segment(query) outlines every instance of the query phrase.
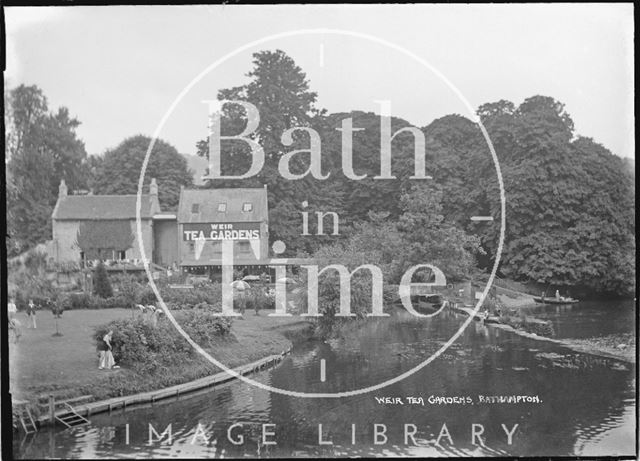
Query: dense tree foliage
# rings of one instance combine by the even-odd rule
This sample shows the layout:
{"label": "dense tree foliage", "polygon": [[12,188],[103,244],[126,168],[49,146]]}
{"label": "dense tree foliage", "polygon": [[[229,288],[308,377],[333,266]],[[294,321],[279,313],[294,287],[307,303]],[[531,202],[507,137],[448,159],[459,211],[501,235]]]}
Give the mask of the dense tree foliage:
{"label": "dense tree foliage", "polygon": [[[222,180],[208,181],[208,187],[260,187],[267,184],[270,216],[270,239],[286,241],[290,253],[297,249],[311,250],[314,246],[309,239],[301,237],[301,211],[312,212],[317,209],[326,210],[336,203],[334,191],[321,181],[315,181],[309,176],[299,180],[286,180],[279,174],[278,165],[285,152],[301,149],[308,149],[310,141],[307,133],[296,131],[292,134],[292,144],[286,146],[280,141],[284,132],[294,127],[312,127],[321,114],[315,107],[316,93],[310,91],[306,76],[290,57],[279,50],[254,53],[254,67],[247,75],[251,81],[245,85],[219,91],[218,100],[234,100],[250,102],[259,110],[260,124],[250,137],[260,142],[265,154],[265,163],[259,174],[243,180]],[[246,143],[224,139],[221,144],[222,156],[222,175],[239,175],[247,172],[251,163],[251,152]],[[221,136],[228,136],[240,134],[247,124],[245,111],[238,105],[226,104],[223,109]],[[309,154],[299,154],[291,160],[291,173],[300,175],[308,168]],[[198,142],[199,155],[209,156],[207,140]],[[305,200],[309,203],[306,208],[302,205]]]}
{"label": "dense tree foliage", "polygon": [[[590,139],[575,136],[573,123],[562,104],[550,97],[533,96],[517,107],[506,100],[479,107],[478,113],[489,133],[499,159],[505,186],[507,227],[500,271],[503,275],[518,280],[531,281],[558,286],[584,286],[596,291],[629,294],[634,291],[635,261],[634,180],[623,160]],[[436,181],[443,185],[445,215],[455,220],[459,227],[479,235],[488,255],[494,257],[497,250],[499,209],[500,203],[496,173],[486,145],[477,128],[470,121],[454,120],[449,116],[434,122],[424,129],[433,150]],[[490,225],[470,222],[469,217],[474,215],[492,215],[496,220]],[[483,263],[489,264],[492,258],[486,258]]]}
{"label": "dense tree foliage", "polygon": [[[254,138],[265,147],[266,164],[260,175],[241,181],[217,181],[215,187],[234,185],[253,186],[268,184],[272,227],[271,240],[283,239],[290,249],[313,253],[319,245],[334,244],[336,239],[301,238],[300,201],[307,200],[311,206],[304,211],[334,211],[340,214],[341,238],[350,238],[374,230],[366,227],[393,224],[393,233],[408,250],[406,257],[438,259],[452,277],[467,277],[470,262],[477,258],[480,267],[490,268],[495,258],[499,233],[500,199],[496,168],[478,125],[459,115],[446,115],[423,128],[427,153],[427,172],[434,180],[413,180],[413,135],[402,132],[392,143],[393,180],[372,179],[380,173],[380,116],[359,111],[329,115],[315,108],[316,95],[310,91],[304,74],[284,52],[263,52],[254,54],[254,69],[247,75],[253,80],[244,86],[221,91],[218,98],[248,100],[259,108],[261,121]],[[477,111],[489,133],[499,160],[506,192],[507,225],[500,274],[518,280],[563,286],[585,286],[598,291],[625,294],[633,293],[635,276],[634,178],[626,163],[592,140],[576,136],[573,122],[562,103],[546,96],[532,96],[518,106],[505,100],[484,104]],[[309,126],[319,131],[322,142],[322,173],[331,175],[324,181],[310,177],[294,181],[283,180],[277,171],[278,159],[299,145],[283,146],[279,139],[283,131],[292,126]],[[249,148],[243,143],[222,141],[222,174],[240,174],[249,170]],[[366,174],[367,178],[355,181],[346,177],[342,170],[341,121],[352,117],[354,128],[362,128],[353,134],[353,167],[355,174]],[[239,134],[246,125],[244,110],[231,106],[224,109],[223,134]],[[442,218],[433,236],[425,224],[440,214]],[[392,118],[392,132],[409,125],[408,121]],[[470,221],[471,216],[493,216],[493,223]],[[308,158],[297,165],[299,173],[309,167]],[[200,155],[207,155],[206,140],[199,143]],[[437,239],[444,242],[438,250],[432,242]],[[308,148],[306,136],[296,141]],[[449,249],[451,239],[461,246]],[[387,239],[389,228],[377,238]],[[428,196],[438,196],[432,204]]]}
{"label": "dense tree foliage", "polygon": [[403,212],[399,218],[397,226],[403,246],[399,259],[402,263],[402,272],[414,265],[428,263],[436,266],[444,273],[448,280],[457,281],[467,279],[471,276],[476,263],[475,255],[483,252],[478,237],[468,235],[442,214],[442,187],[425,184],[415,188],[401,197]]}
{"label": "dense tree foliage", "polygon": [[[390,219],[397,219],[401,211],[400,196],[414,184],[425,180],[408,180],[414,171],[414,138],[410,133],[402,132],[395,137],[391,145],[391,172],[395,179],[373,179],[381,174],[381,117],[373,113],[354,111],[349,113],[338,113],[327,116],[317,125],[323,141],[322,156],[331,174],[326,186],[340,192],[332,206],[341,211],[346,224],[356,223],[367,219],[369,211],[388,213]],[[342,134],[339,130],[344,119],[351,119],[355,131],[352,136],[353,170],[356,175],[365,177],[358,180],[349,179],[343,171],[342,158]],[[410,126],[409,122],[392,116],[391,121],[391,134],[404,128]]]}
{"label": "dense tree foliage", "polygon": [[[243,180],[229,179],[208,181],[205,187],[268,187],[270,240],[285,240],[289,255],[330,253],[366,256],[382,267],[387,278],[396,281],[405,268],[417,263],[437,264],[452,280],[469,277],[477,267],[489,269],[495,260],[500,225],[500,198],[496,168],[479,126],[461,115],[447,115],[422,128],[426,144],[426,170],[432,179],[409,179],[414,173],[414,134],[405,132],[395,136],[391,145],[393,179],[373,179],[381,173],[381,116],[359,111],[330,114],[316,107],[316,97],[304,73],[288,55],[279,50],[255,52],[247,84],[219,91],[218,100],[250,101],[259,110],[260,126],[249,136],[263,147],[266,161],[259,174]],[[551,97],[537,95],[517,104],[502,100],[481,105],[476,112],[489,133],[500,164],[506,195],[506,230],[499,274],[512,279],[626,295],[635,293],[635,168],[590,138],[578,136],[564,105]],[[13,254],[50,238],[50,219],[61,178],[73,189],[92,188],[96,194],[136,194],[139,172],[151,138],[140,135],[129,138],[103,156],[88,158],[75,133],[78,123],[65,108],[50,113],[43,93],[36,87],[21,86],[5,93],[7,164],[7,227],[9,253]],[[144,179],[157,178],[162,208],[176,208],[181,187],[194,184],[185,159],[170,145],[158,139]],[[223,140],[221,146],[222,175],[239,175],[247,172],[251,163],[251,151],[245,142]],[[278,166],[287,159],[292,173],[303,175],[310,167],[309,148],[313,135],[300,128],[282,141],[287,129],[312,127],[321,137],[321,180],[308,174],[296,180],[283,179]],[[221,135],[239,135],[247,125],[247,115],[242,106],[227,104],[222,109]],[[354,181],[343,172],[342,120],[352,118],[353,133],[352,152],[354,174],[365,177]],[[339,216],[340,236],[315,236],[315,211],[336,212]],[[392,117],[391,133],[412,125],[408,121]],[[310,236],[302,234],[302,212],[308,212]],[[207,139],[197,143],[199,155],[208,156]],[[493,216],[493,222],[473,222],[471,216]],[[330,219],[325,222],[325,233],[331,234]],[[84,229],[78,243],[91,233]]]}
{"label": "dense tree foliage", "polygon": [[71,116],[67,108],[61,107],[55,112],[50,112],[46,97],[38,87],[21,85],[5,94],[5,131],[7,179],[7,245],[9,254],[14,255],[50,238],[51,232],[51,215],[56,202],[60,180],[64,179],[71,189],[86,187],[85,165],[87,156],[83,142],[77,138],[76,129],[81,123]]}
{"label": "dense tree foliage", "polygon": [[[115,148],[107,151],[101,160],[94,160],[92,167],[96,169],[93,181],[95,194],[136,194],[143,161],[152,139],[142,135],[137,135],[126,139]],[[181,186],[191,186],[193,179],[185,158],[172,146],[164,141],[157,139],[150,156],[145,176],[145,185],[149,184],[152,178],[156,178],[159,191],[158,196],[162,209],[175,209],[178,204]]]}
{"label": "dense tree foliage", "polygon": [[[312,256],[322,268],[330,264],[344,265],[350,272],[362,265],[374,265],[380,269],[384,280],[383,289],[387,300],[391,299],[388,285],[398,284],[405,273],[412,266],[427,263],[434,265],[444,272],[448,280],[454,281],[467,278],[475,271],[475,254],[482,251],[478,237],[468,235],[443,218],[441,202],[442,194],[440,188],[422,184],[400,197],[402,212],[397,220],[390,219],[387,212],[369,213],[368,220],[356,223],[346,239],[321,247]],[[330,336],[338,331],[341,324],[348,322],[348,318],[336,316],[340,309],[340,285],[336,270],[328,270],[319,277],[318,290],[319,312],[323,315],[317,319],[317,333],[322,337]],[[356,319],[362,319],[371,311],[373,280],[369,270],[361,269],[351,275],[351,311]],[[415,273],[412,282],[429,281],[432,272],[420,269]],[[305,285],[299,298],[303,311],[307,310],[306,303],[307,289]]]}

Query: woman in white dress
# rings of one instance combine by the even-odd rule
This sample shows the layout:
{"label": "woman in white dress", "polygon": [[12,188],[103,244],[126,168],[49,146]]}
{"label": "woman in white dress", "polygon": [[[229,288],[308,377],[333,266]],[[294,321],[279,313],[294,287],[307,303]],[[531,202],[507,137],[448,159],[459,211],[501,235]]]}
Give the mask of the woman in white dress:
{"label": "woman in white dress", "polygon": [[113,335],[113,331],[111,330],[102,338],[102,342],[99,346],[100,354],[99,369],[106,369],[119,368],[115,363],[114,358],[112,354],[112,349],[111,340]]}

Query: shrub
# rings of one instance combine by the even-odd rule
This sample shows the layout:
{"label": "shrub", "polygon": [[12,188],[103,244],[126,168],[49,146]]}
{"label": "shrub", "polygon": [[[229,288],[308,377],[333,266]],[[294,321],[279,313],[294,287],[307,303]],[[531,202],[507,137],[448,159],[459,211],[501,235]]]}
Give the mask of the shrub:
{"label": "shrub", "polygon": [[172,311],[179,310],[183,309],[184,307],[181,303],[171,302],[164,301],[168,309]]}
{"label": "shrub", "polygon": [[144,285],[147,281],[146,272],[140,272],[139,273],[133,272],[113,272],[109,274],[109,278],[111,283],[114,288],[117,287],[119,288],[124,285],[131,284],[140,284]]}
{"label": "shrub", "polygon": [[200,345],[211,345],[218,338],[229,335],[232,323],[230,318],[217,316],[212,311],[203,309],[199,309],[186,312],[179,322],[192,339]]}
{"label": "shrub", "polygon": [[139,304],[148,305],[150,304],[155,305],[157,302],[157,298],[154,292],[151,287],[147,286],[137,293],[132,299],[136,300],[135,302]]}
{"label": "shrub", "polygon": [[52,298],[56,297],[56,290],[53,285],[52,281],[43,276],[29,274],[25,272],[15,274],[13,273],[8,273],[8,281],[17,288],[14,294],[18,308],[21,306],[25,307],[29,299],[39,299]]}
{"label": "shrub", "polygon": [[178,271],[172,271],[172,274],[166,278],[166,282],[170,284],[184,284],[186,281],[187,276]]}
{"label": "shrub", "polygon": [[64,293],[59,296],[55,303],[55,307],[52,309],[52,313],[59,318],[65,310],[68,310],[72,308],[71,295]]}
{"label": "shrub", "polygon": [[[372,283],[370,277],[364,276],[361,270],[352,276],[351,288],[350,309],[355,317],[345,317],[337,316],[340,310],[340,285],[338,275],[333,271],[319,279],[317,296],[318,302],[318,308],[322,316],[316,318],[316,335],[322,338],[326,338],[340,336],[342,328],[355,320],[365,318],[367,312],[371,310],[372,290]],[[306,284],[300,284],[298,293],[293,296],[295,303],[301,311],[308,312],[307,288]]]}
{"label": "shrub", "polygon": [[112,297],[113,293],[112,289],[105,266],[102,262],[100,262],[94,272],[94,276],[93,291],[94,294],[103,298],[107,298]]}
{"label": "shrub", "polygon": [[[93,337],[97,345],[108,331],[113,330],[112,345],[114,358],[117,362],[144,372],[153,372],[160,368],[165,368],[180,363],[195,352],[190,345],[167,320],[162,318],[155,326],[145,318],[139,316],[133,319],[119,319],[100,326],[96,327]],[[193,340],[204,347],[214,344],[216,340],[229,334],[231,326],[231,320],[227,318],[214,316],[213,313],[203,310],[186,311],[181,317],[180,323]]]}
{"label": "shrub", "polygon": [[194,307],[201,303],[206,303],[221,309],[222,289],[219,283],[204,285],[190,289],[173,289],[165,286],[161,288],[161,294],[163,299],[167,305],[177,305],[184,309],[189,309]]}
{"label": "shrub", "polygon": [[248,293],[245,293],[245,305],[246,309],[253,310],[257,313],[258,312],[263,309],[275,309],[275,298],[267,295],[261,287],[249,289]]}
{"label": "shrub", "polygon": [[198,310],[202,310],[213,313],[218,313],[222,311],[222,310],[221,306],[210,304],[205,302],[201,302],[194,306],[193,308]]}
{"label": "shrub", "polygon": [[233,300],[233,307],[234,311],[239,313],[243,315],[245,311],[247,306],[247,298],[244,296],[235,296]]}
{"label": "shrub", "polygon": [[15,299],[16,306],[18,310],[26,310],[28,306],[29,300],[32,300],[37,310],[44,309],[49,309],[52,301],[56,297],[52,296],[38,295],[34,295],[24,296],[26,295],[20,292],[16,294]]}
{"label": "shrub", "polygon": [[94,338],[97,344],[102,341],[103,336],[109,331],[113,330],[112,349],[115,361],[129,367],[135,366],[137,370],[144,372],[155,371],[158,367],[172,365],[184,359],[190,352],[191,347],[184,339],[180,337],[173,327],[166,322],[161,322],[155,327],[142,318],[138,317],[134,319],[119,319],[96,328]]}
{"label": "shrub", "polygon": [[74,293],[69,296],[70,309],[88,309],[91,302],[92,295],[85,293]]}
{"label": "shrub", "polygon": [[97,309],[118,308],[122,307],[123,308],[127,306],[128,301],[122,297],[119,296],[115,297],[103,298],[96,296],[91,296],[89,299],[89,304],[85,307],[88,309]]}
{"label": "shrub", "polygon": [[73,293],[63,295],[68,298],[65,302],[67,303],[65,309],[94,309],[117,308],[131,308],[133,304],[131,299],[126,296],[120,294],[107,298],[103,298],[85,293]]}
{"label": "shrub", "polygon": [[47,253],[35,250],[31,250],[33,251],[28,252],[24,260],[24,266],[28,269],[35,273],[36,272],[44,270],[46,266],[47,258]]}
{"label": "shrub", "polygon": [[139,294],[145,290],[146,285],[140,282],[138,277],[127,274],[118,274],[110,278],[112,285],[119,296],[129,299],[131,305],[135,304]]}

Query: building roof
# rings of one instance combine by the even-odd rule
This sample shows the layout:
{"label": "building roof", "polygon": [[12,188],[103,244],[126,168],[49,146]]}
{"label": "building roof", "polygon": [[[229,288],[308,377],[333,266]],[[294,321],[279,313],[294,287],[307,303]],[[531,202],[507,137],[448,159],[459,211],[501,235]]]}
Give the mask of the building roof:
{"label": "building roof", "polygon": [[[137,195],[67,195],[59,198],[52,216],[53,220],[103,220],[136,219],[136,205]],[[157,196],[144,193],[141,197],[141,219],[150,219],[155,214],[161,211]]]}
{"label": "building roof", "polygon": [[[227,188],[223,189],[182,189],[177,216],[180,223],[238,222],[259,222],[268,219],[267,188]],[[251,211],[242,211],[245,203],[251,203]],[[225,211],[220,211],[219,204],[225,204]]]}

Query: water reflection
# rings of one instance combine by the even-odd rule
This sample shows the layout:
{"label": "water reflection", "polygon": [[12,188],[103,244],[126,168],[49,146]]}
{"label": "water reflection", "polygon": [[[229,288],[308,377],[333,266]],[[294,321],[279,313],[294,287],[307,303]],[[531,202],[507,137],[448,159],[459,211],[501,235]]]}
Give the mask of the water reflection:
{"label": "water reflection", "polygon": [[[150,457],[307,456],[404,456],[489,456],[502,455],[523,456],[627,454],[634,453],[635,390],[634,367],[613,361],[576,353],[550,343],[537,342],[473,322],[456,343],[431,364],[405,380],[379,391],[341,399],[301,399],[268,392],[237,382],[171,402],[91,417],[91,426],[65,430],[48,430],[15,441],[15,457],[34,458]],[[255,375],[257,380],[275,387],[307,392],[336,392],[376,384],[414,367],[446,341],[465,318],[449,313],[425,322],[401,315],[383,323],[374,319],[342,340],[325,343],[308,343],[296,348],[277,368]],[[478,395],[537,395],[541,403],[478,405]],[[472,397],[474,404],[429,404],[429,396]],[[149,424],[159,435],[171,424],[171,445],[149,442]],[[484,447],[472,443],[473,424],[482,425]],[[266,428],[277,445],[263,445],[263,424],[275,425]],[[375,397],[401,397],[404,404],[381,404]],[[320,359],[326,360],[327,382],[320,381]],[[376,444],[375,431],[384,424],[384,443]],[[423,397],[425,405],[407,404],[407,397]],[[505,430],[511,431],[517,423],[511,445]],[[243,427],[233,427],[231,441],[226,431],[239,422]],[[322,425],[322,441],[333,445],[319,443],[319,425]],[[450,435],[434,443],[445,431]]]}

